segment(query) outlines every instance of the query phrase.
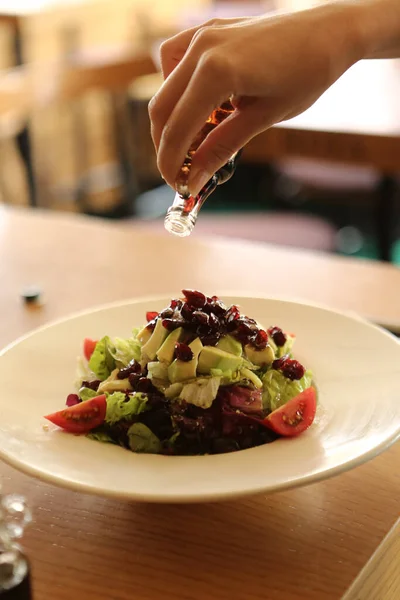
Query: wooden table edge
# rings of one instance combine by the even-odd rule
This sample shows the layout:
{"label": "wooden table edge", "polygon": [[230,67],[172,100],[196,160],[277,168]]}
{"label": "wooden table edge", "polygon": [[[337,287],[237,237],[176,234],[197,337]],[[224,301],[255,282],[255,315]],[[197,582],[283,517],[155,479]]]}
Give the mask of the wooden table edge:
{"label": "wooden table edge", "polygon": [[366,166],[383,173],[396,173],[398,169],[398,162],[397,158],[400,146],[400,137],[394,133],[361,132],[346,130],[333,131],[326,129],[309,128],[305,125],[289,124],[283,123],[272,127],[251,140],[243,152],[242,160],[249,163],[264,164],[270,161],[296,158],[356,166]]}
{"label": "wooden table edge", "polygon": [[363,568],[358,575],[342,598],[342,600],[397,600],[400,596],[400,518],[392,528]]}
{"label": "wooden table edge", "polygon": [[[15,214],[17,218],[29,216],[47,220],[52,220],[58,223],[78,223],[95,228],[106,226],[109,230],[124,231],[125,235],[136,230],[146,230],[161,238],[161,232],[154,229],[152,224],[143,219],[138,222],[127,220],[119,222],[106,222],[100,217],[89,216],[81,214],[60,213],[37,207],[33,213],[25,207],[10,206],[0,206],[0,223],[2,218],[12,218]],[[397,270],[395,266],[366,258],[357,258],[302,248],[296,248],[296,253],[305,258],[313,257],[317,260],[328,260],[344,264],[357,264],[373,269],[380,268]],[[393,319],[370,312],[355,313],[349,309],[341,312],[361,318],[394,334],[400,336],[400,319]],[[207,235],[203,233],[197,236],[195,241],[200,244],[211,240],[216,245],[221,245],[227,248],[236,243],[238,239],[217,234]],[[262,247],[275,250],[282,255],[293,253],[293,247],[287,246],[277,246],[273,243],[252,241],[241,238],[240,243],[246,247]],[[304,296],[294,294],[289,297],[285,296],[285,300],[295,301],[318,305],[322,308],[335,310],[335,306],[314,302]],[[235,290],[225,288],[224,293],[233,293]],[[249,290],[250,295],[255,290]]]}

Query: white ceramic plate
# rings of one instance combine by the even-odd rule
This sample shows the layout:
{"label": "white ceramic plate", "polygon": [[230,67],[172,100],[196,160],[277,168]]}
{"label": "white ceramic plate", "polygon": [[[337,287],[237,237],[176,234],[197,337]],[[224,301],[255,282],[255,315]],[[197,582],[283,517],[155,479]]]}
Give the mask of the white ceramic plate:
{"label": "white ceramic plate", "polygon": [[67,434],[52,427],[45,432],[43,415],[62,408],[67,394],[72,391],[77,358],[84,336],[98,338],[106,334],[113,336],[129,336],[132,327],[143,324],[146,310],[156,310],[166,306],[172,296],[166,298],[146,299],[104,307],[57,322],[28,335],[4,350],[0,358],[0,454],[4,460],[26,473],[61,486],[105,496],[157,502],[178,502],[211,501],[259,492],[265,493],[314,482],[356,466],[388,448],[400,436],[400,345],[395,338],[376,327],[357,319],[314,306],[284,301],[255,298],[224,297],[225,302],[239,304],[244,312],[266,326],[278,325],[297,334],[295,355],[314,372],[320,400],[316,422],[307,432],[295,439],[282,439],[260,447],[223,455],[191,457],[174,457],[135,454],[118,447]]}

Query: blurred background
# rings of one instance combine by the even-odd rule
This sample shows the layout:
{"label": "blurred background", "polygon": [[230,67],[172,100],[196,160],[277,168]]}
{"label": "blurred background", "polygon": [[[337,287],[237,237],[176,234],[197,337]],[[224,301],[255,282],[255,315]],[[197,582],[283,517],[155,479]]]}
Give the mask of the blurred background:
{"label": "blurred background", "polygon": [[[156,66],[160,41],[189,26],[216,16],[256,15],[268,12],[304,9],[313,3],[306,0],[190,0],[0,0],[0,199],[4,204],[92,215],[129,224],[145,221],[146,226],[162,228],[163,216],[174,197],[160,178],[150,137],[147,104],[162,82]],[[400,163],[400,61],[366,61],[353,68],[304,116],[262,135],[244,151],[234,178],[216,190],[203,209],[194,233],[211,233],[400,263],[400,232],[397,226],[398,186],[397,174]]]}

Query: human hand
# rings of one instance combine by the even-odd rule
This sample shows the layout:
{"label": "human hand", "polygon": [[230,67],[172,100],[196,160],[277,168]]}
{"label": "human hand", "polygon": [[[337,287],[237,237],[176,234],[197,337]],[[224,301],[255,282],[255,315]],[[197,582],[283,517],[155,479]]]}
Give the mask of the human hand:
{"label": "human hand", "polygon": [[226,120],[215,128],[200,146],[193,159],[189,180],[189,188],[194,196],[211,176],[254,136],[275,124],[294,117],[312,105],[324,91],[354,63],[362,57],[364,49],[351,17],[356,8],[352,2],[340,2],[296,13],[265,17],[210,21],[203,26],[185,31],[165,42],[161,49],[161,62],[165,82],[149,105],[153,140],[157,151],[159,171],[172,187],[190,144],[213,110],[231,96],[236,110]]}

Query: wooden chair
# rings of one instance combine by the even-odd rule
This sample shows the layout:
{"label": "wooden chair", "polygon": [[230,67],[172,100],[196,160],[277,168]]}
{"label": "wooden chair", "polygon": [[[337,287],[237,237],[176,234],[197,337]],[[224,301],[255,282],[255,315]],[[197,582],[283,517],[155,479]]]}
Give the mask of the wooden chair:
{"label": "wooden chair", "polygon": [[[133,56],[122,56],[117,59],[105,61],[77,62],[73,65],[58,64],[45,67],[19,67],[0,73],[0,148],[2,163],[9,154],[9,145],[24,128],[28,120],[33,121],[38,117],[40,127],[46,120],[51,107],[65,105],[73,112],[77,102],[95,90],[102,90],[112,99],[115,122],[119,144],[120,161],[128,168],[132,151],[128,146],[131,136],[126,134],[126,129],[129,125],[124,99],[126,90],[135,78],[155,71],[155,66],[150,55],[144,52]],[[48,206],[51,193],[49,187],[52,151],[49,146],[46,151],[34,154],[34,169],[38,184],[39,204]],[[75,174],[79,179],[88,167],[84,130],[84,123],[75,119],[75,133],[72,151],[75,167]],[[0,184],[3,189],[3,196],[10,197],[5,191],[4,174],[0,169]],[[77,202],[84,203],[84,184],[79,190]],[[78,110],[75,117],[80,115]]]}
{"label": "wooden chair", "polygon": [[1,201],[9,203],[23,205],[29,203],[29,196],[26,178],[27,176],[25,166],[18,153],[15,142],[16,137],[23,131],[31,109],[28,80],[25,72],[20,69],[4,70],[0,78],[0,187]]}
{"label": "wooden chair", "polygon": [[[74,176],[79,182],[75,195],[75,203],[83,212],[92,212],[87,200],[90,177],[95,178],[90,173],[90,166],[88,158],[89,148],[85,131],[85,114],[81,104],[89,94],[100,91],[105,94],[110,103],[114,129],[108,133],[111,137],[115,132],[115,142],[118,159],[123,171],[123,186],[127,191],[127,197],[121,210],[128,210],[128,206],[135,191],[134,174],[131,169],[132,159],[132,148],[134,133],[127,135],[127,131],[130,126],[127,110],[126,91],[132,81],[141,76],[156,71],[155,66],[150,55],[144,51],[133,56],[123,56],[105,61],[95,60],[75,60],[74,64],[58,65],[44,69],[39,68],[32,73],[33,95],[35,99],[35,109],[31,116],[37,117],[36,129],[40,136],[40,126],[48,120],[48,110],[52,107],[61,108],[72,117],[73,133],[71,153],[72,157]],[[51,152],[43,152],[43,143],[39,151],[35,153],[35,171],[38,183],[40,203],[49,206],[52,202],[51,183],[52,175]],[[98,208],[93,212],[101,213],[104,209]],[[107,140],[99,140],[106,145],[111,142]],[[57,118],[53,118],[53,125],[57,122]]]}

